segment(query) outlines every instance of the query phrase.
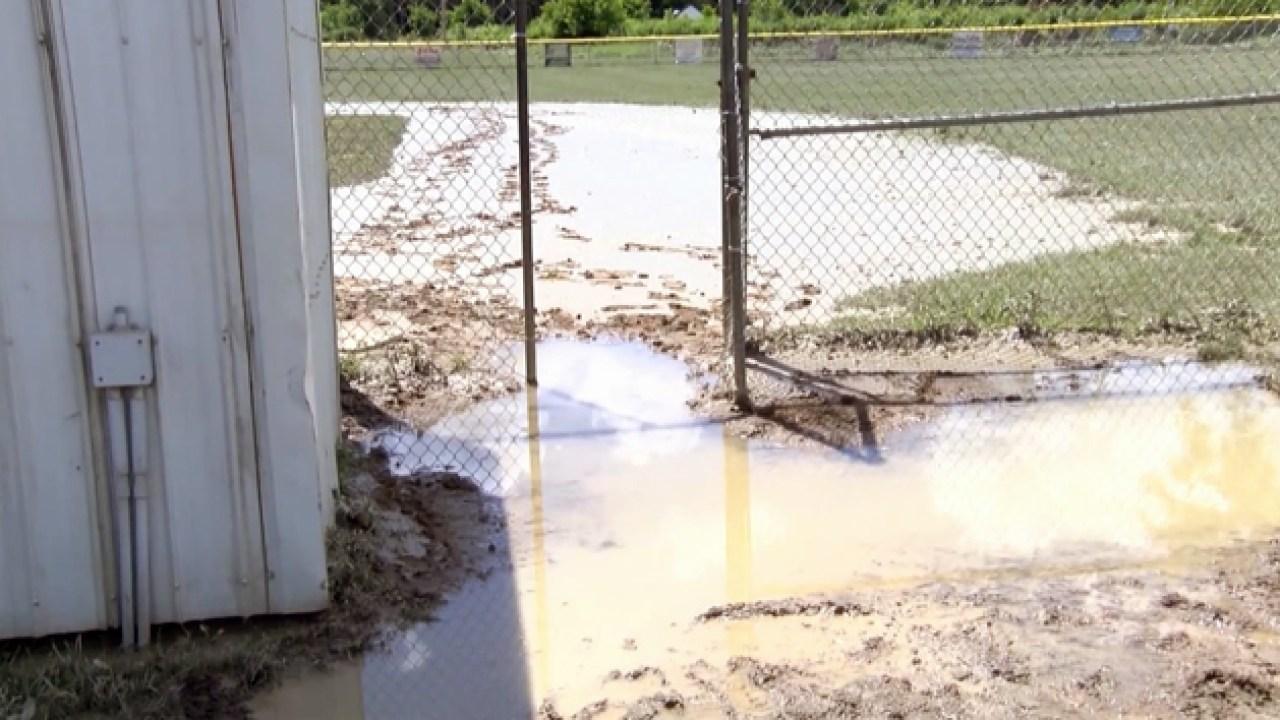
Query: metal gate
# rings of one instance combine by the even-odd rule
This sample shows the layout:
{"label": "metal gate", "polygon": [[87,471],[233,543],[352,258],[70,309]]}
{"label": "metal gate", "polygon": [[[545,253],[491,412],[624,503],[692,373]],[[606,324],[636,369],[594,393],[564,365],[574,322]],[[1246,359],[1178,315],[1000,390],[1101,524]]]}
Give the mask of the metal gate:
{"label": "metal gate", "polygon": [[436,14],[436,4],[326,4],[321,15],[327,40],[323,48],[337,313],[346,431],[389,457],[391,470],[408,475],[425,470],[457,469],[491,491],[525,461],[516,447],[525,415],[521,403],[505,401],[535,376],[530,215],[529,136],[525,68],[524,16],[514,1],[456,6],[454,12],[488,12],[491,23],[520,23],[516,41],[445,41],[452,14]]}
{"label": "metal gate", "polygon": [[786,4],[743,1],[736,4],[735,63],[723,69],[726,148],[741,134],[740,153],[725,152],[725,258],[742,280],[726,284],[727,332],[739,404],[770,407],[800,396],[871,408],[957,400],[936,390],[938,379],[971,378],[964,401],[1020,399],[1113,392],[1097,373],[1140,366],[1132,392],[1188,389],[1206,381],[1200,362],[1236,361],[1269,367],[1277,317],[1278,217],[1266,179],[1280,157],[1274,137],[1280,126],[1280,20],[1239,3],[1217,3],[1201,16],[1171,4],[1137,20],[1061,3],[1029,7],[1017,23],[977,23],[962,2],[933,3],[931,26],[891,21],[832,31],[749,33],[753,18],[782,12],[800,28],[808,16],[831,16],[825,0]]}

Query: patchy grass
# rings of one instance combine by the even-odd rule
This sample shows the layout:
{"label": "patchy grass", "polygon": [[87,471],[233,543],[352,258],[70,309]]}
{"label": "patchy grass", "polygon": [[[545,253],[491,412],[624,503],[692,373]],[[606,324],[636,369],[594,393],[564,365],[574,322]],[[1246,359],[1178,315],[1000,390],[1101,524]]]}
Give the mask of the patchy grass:
{"label": "patchy grass", "polygon": [[360,382],[364,377],[367,370],[365,361],[361,355],[356,353],[348,352],[340,354],[339,361],[339,374],[342,379],[349,382]]}
{"label": "patchy grass", "polygon": [[392,160],[394,150],[399,144],[407,123],[405,118],[395,115],[353,115],[349,116],[331,116],[326,119],[326,133],[330,181],[332,187],[354,185],[376,179],[387,174]]}
{"label": "patchy grass", "polygon": [[[456,583],[467,561],[456,555],[430,560],[431,566],[409,568],[404,558],[388,559],[397,539],[378,520],[387,508],[415,519],[424,532],[448,533],[460,523],[474,523],[481,496],[459,478],[406,490],[399,484],[369,479],[378,473],[371,460],[346,446],[337,455],[344,488],[338,502],[337,523],[328,538],[328,567],[331,601],[329,610],[307,617],[202,623],[156,628],[153,645],[133,653],[112,648],[114,640],[106,634],[61,639],[0,644],[0,718],[31,720],[72,717],[191,718],[247,717],[246,702],[255,693],[270,687],[288,674],[316,669],[357,656],[371,644],[386,626],[425,620],[451,582]],[[406,580],[411,575],[428,578],[429,584]],[[412,491],[414,498],[396,494]],[[347,481],[360,476],[364,483]]]}
{"label": "patchy grass", "polygon": [[[269,686],[287,670],[320,666],[358,654],[375,634],[379,614],[374,610],[396,596],[395,582],[379,569],[372,533],[368,533],[367,500],[345,497],[339,505],[339,521],[328,540],[332,608],[309,619],[201,623],[157,629],[154,645],[135,653],[113,649],[108,636],[16,644],[0,652],[0,717],[24,717],[43,718],[77,717],[202,718],[237,716],[251,693]],[[339,453],[345,471],[354,472],[362,463],[348,450]]]}
{"label": "patchy grass", "polygon": [[1280,248],[1193,240],[1165,246],[1120,245],[1098,250],[1047,256],[983,271],[958,273],[933,280],[867,291],[840,303],[845,314],[830,329],[848,335],[877,335],[895,328],[928,337],[971,335],[995,329],[1016,328],[1025,338],[1062,331],[1106,334],[1125,337],[1174,333],[1188,336],[1202,345],[1205,360],[1240,356],[1245,341],[1274,338],[1280,311],[1280,289],[1275,273],[1280,270]]}

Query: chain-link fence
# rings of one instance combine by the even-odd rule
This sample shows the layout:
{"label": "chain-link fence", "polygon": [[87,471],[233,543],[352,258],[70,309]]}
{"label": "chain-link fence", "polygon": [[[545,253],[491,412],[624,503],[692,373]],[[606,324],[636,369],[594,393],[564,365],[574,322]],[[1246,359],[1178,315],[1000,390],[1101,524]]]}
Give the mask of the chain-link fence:
{"label": "chain-link fence", "polygon": [[[510,41],[455,43],[450,39],[474,25],[513,22],[515,4],[470,2],[417,3],[371,2],[323,3],[325,82],[338,331],[348,427],[387,455],[395,472],[456,469],[495,491],[499,467],[513,458],[493,457],[493,449],[512,437],[524,414],[514,403],[492,401],[518,390],[523,380],[519,154],[514,51]],[[438,423],[468,407],[469,414]]]}
{"label": "chain-link fence", "polygon": [[[645,311],[666,316],[650,344],[688,356],[738,337],[748,361],[719,367],[752,371],[742,389],[781,426],[846,451],[845,458],[878,463],[883,432],[934,407],[984,400],[1063,399],[1253,385],[1277,330],[1280,219],[1269,182],[1280,115],[1280,3],[1028,2],[756,0],[736,5],[737,22],[722,26],[716,11],[655,2],[611,31],[659,33],[651,38],[558,39],[542,3],[534,3],[528,70],[532,101],[528,182],[521,181],[514,4],[509,0],[336,0],[322,3],[337,305],[347,427],[402,475],[454,469],[503,499],[501,530],[489,546],[499,569],[443,608],[442,620],[401,635],[363,667],[365,710],[371,716],[505,717],[530,714],[547,693],[548,612],[589,613],[583,577],[547,577],[556,557],[607,550],[615,540],[594,516],[580,519],[589,532],[543,520],[542,462],[558,463],[546,503],[564,516],[599,501],[574,472],[612,481],[614,469],[565,460],[597,449],[582,438],[670,430],[671,417],[699,426],[681,413],[601,418],[629,383],[660,394],[628,373],[609,376],[599,397],[524,394],[526,321],[534,317],[539,336],[629,333]],[[984,404],[959,421],[948,415],[932,432],[962,436],[981,477],[988,462]],[[546,289],[572,278],[576,294],[547,292],[535,318],[521,293],[530,274]],[[700,229],[656,242],[640,236],[655,215]],[[599,357],[590,353],[562,366],[552,390],[572,388]],[[575,637],[561,652],[561,676],[577,673],[589,639]],[[597,207],[578,208],[557,191],[562,178]],[[775,410],[799,395],[821,399],[792,413]],[[683,194],[697,194],[695,215],[669,206]],[[521,257],[527,232],[539,240],[528,268]],[[1243,361],[1204,370],[1193,359]],[[854,408],[846,423],[826,398]],[[629,449],[648,458],[652,434]]]}
{"label": "chain-link fence", "polygon": [[[812,1],[756,0],[734,32],[752,31],[736,59],[751,77],[731,86],[729,103],[742,111],[746,346],[810,371],[822,364],[798,361],[836,348],[861,351],[861,369],[970,371],[1093,363],[1120,354],[1248,358],[1273,337],[1276,216],[1266,179],[1275,151],[1279,9],[1266,2],[1037,3],[893,2],[865,6]],[[347,386],[383,410],[419,429],[466,408],[475,427],[440,426],[449,437],[382,433],[373,440],[408,469],[451,467],[488,475],[461,446],[479,437],[515,436],[525,411],[521,403],[485,403],[521,386],[522,309],[514,12],[512,4],[369,2],[325,3],[325,48],[340,335]],[[710,7],[661,37],[561,41],[549,36],[536,2],[529,85],[535,101],[670,104],[713,108],[720,93],[719,21]],[[577,210],[558,200],[547,171],[560,152],[555,114],[534,114],[531,143],[533,212],[546,227]],[[538,279],[587,269],[539,267]],[[388,422],[363,422],[357,409],[348,418],[372,431]],[[1049,341],[1065,343],[1070,353],[1045,353]],[[661,166],[614,172],[670,173]],[[765,403],[773,389],[756,378]],[[623,206],[640,198],[602,199]]]}
{"label": "chain-link fence", "polygon": [[[560,159],[567,103],[595,102],[586,131],[575,125],[575,184],[587,185],[595,134],[635,113],[608,104],[628,102],[708,108],[695,123],[710,156],[715,154],[715,125],[702,122],[716,102],[719,41],[705,36],[557,40],[544,34],[530,42],[527,72],[534,99],[551,104],[531,114],[529,182],[520,178],[514,2],[333,1],[321,5],[326,40],[323,53],[325,81],[338,330],[348,431],[388,456],[395,471],[458,470],[497,493],[529,469],[518,445],[525,434],[527,403],[511,394],[525,385],[525,311],[521,231],[538,232],[539,248],[528,275],[552,282],[569,276],[600,296],[585,311],[552,294],[536,321],[538,336],[629,332],[625,309],[648,306],[659,293],[673,307],[689,300],[677,294],[689,278],[637,269],[584,265],[576,250],[592,241],[568,225],[571,215],[605,216],[608,205],[641,204],[642,197],[599,197],[589,209],[569,206],[551,186],[550,169]],[[719,258],[715,237],[671,251],[710,267]],[[618,251],[658,260],[658,250],[620,228]],[[719,301],[719,290],[697,297],[699,314]],[[524,228],[520,191],[529,192],[532,217]],[[690,184],[714,189],[714,167],[705,177]],[[718,225],[718,210],[707,202],[704,214]]]}
{"label": "chain-link fence", "polygon": [[[323,51],[330,170],[335,286],[346,433],[385,458],[387,469],[410,487],[451,470],[485,493],[504,495],[528,472],[525,421],[526,337],[522,250],[523,190],[532,190],[522,173],[515,45],[508,38],[466,39],[475,27],[513,25],[517,8],[513,2],[382,2],[372,1],[321,3],[327,42]],[[513,578],[500,567],[489,582],[471,585],[447,608],[445,621],[405,630],[354,673],[356,714],[362,717],[480,717],[486,710],[529,715],[527,681]],[[448,498],[430,509],[439,527],[428,527],[415,557],[440,559],[434,582],[444,587],[463,561],[480,571],[472,545],[487,546],[497,564],[512,553],[500,506],[463,507],[467,517],[456,520]],[[549,160],[547,145],[531,147],[533,178]]]}
{"label": "chain-link fence", "polygon": [[[1092,365],[1117,357],[1255,359],[1275,337],[1279,295],[1276,214],[1269,175],[1280,156],[1275,140],[1280,121],[1280,18],[1268,3],[968,3],[964,2],[890,3],[899,15],[858,16],[841,3],[754,1],[750,23],[807,30],[753,35],[748,51],[751,68],[747,264],[748,346],[773,358],[756,366],[771,379],[912,372],[916,384],[936,371],[987,373],[1067,365]],[[766,403],[779,388],[759,375],[754,389]],[[1036,388],[992,387],[989,393],[1032,397]]]}

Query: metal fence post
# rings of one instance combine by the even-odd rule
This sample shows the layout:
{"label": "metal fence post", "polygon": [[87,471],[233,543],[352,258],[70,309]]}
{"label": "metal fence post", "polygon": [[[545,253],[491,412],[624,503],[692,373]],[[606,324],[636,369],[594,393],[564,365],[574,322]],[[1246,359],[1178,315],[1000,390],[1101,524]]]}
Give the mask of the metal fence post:
{"label": "metal fence post", "polygon": [[522,252],[523,307],[526,380],[529,385],[537,385],[536,354],[536,313],[534,293],[534,259],[533,255],[529,112],[527,26],[528,22],[528,0],[516,0],[516,18],[515,43],[516,47],[520,201]]}
{"label": "metal fence post", "polygon": [[742,227],[740,241],[745,290],[746,267],[749,255],[748,248],[749,238],[750,146],[751,142],[750,105],[750,94],[751,70],[749,62],[749,24],[750,0],[737,0],[737,42],[735,47],[738,75],[737,98],[741,145],[741,155]]}
{"label": "metal fence post", "polygon": [[737,0],[720,0],[720,84],[722,143],[722,187],[725,255],[723,264],[727,273],[728,294],[726,300],[729,310],[729,331],[726,337],[733,364],[733,380],[735,404],[744,409],[750,406],[745,373],[745,311],[741,246],[742,224],[742,188],[739,121],[738,75],[739,71],[735,50],[734,19]]}

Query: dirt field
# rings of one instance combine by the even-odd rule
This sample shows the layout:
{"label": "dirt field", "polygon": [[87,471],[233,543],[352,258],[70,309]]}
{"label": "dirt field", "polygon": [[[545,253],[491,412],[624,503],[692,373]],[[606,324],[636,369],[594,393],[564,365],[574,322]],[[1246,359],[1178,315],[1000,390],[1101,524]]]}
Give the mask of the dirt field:
{"label": "dirt field", "polygon": [[[788,162],[804,164],[808,178],[769,172],[767,156],[752,188],[763,203],[752,230],[770,238],[786,230],[791,203],[821,177],[826,194],[813,198],[821,224],[806,220],[787,261],[841,270],[839,291],[852,294],[878,286],[986,268],[1047,253],[1102,247],[1122,241],[1170,241],[1170,232],[1122,219],[1133,203],[1067,191],[1065,175],[984,146],[876,134],[855,145],[811,142],[789,150]],[[595,321],[621,312],[668,311],[674,306],[707,309],[720,294],[717,115],[703,109],[581,104],[535,106],[532,116],[535,143],[532,149],[540,309]],[[407,103],[347,103],[328,107],[333,116],[396,116],[406,118],[406,130],[386,176],[370,183],[334,189],[333,203],[338,234],[338,276],[385,282],[404,281],[462,287],[478,298],[519,287],[518,211],[515,170],[514,108],[503,105]],[[814,289],[779,285],[778,260],[761,256],[752,296],[768,300],[760,312],[791,313],[809,323],[831,319],[838,297]],[[761,122],[806,124],[812,117],[767,113]],[[992,215],[1017,210],[1017,222],[992,222]]]}
{"label": "dirt field", "polygon": [[[321,717],[337,696],[368,718],[397,717],[434,697],[442,717],[640,718],[1011,717],[1269,717],[1280,698],[1280,549],[1274,539],[1280,526],[1280,453],[1271,441],[1280,426],[1280,406],[1248,366],[1204,366],[1168,361],[987,379],[985,389],[1034,394],[1042,402],[935,403],[919,421],[879,432],[874,443],[841,449],[777,428],[762,439],[742,440],[743,432],[770,420],[711,422],[687,404],[702,392],[680,363],[633,345],[549,343],[534,433],[526,427],[523,397],[483,402],[418,439],[428,448],[450,433],[465,441],[469,418],[505,423],[495,436],[536,437],[482,469],[503,474],[498,564],[443,606],[436,622],[411,627],[349,671],[309,677],[264,701],[264,717]],[[408,442],[384,448],[402,494],[416,492],[414,463],[430,462]],[[473,459],[508,449],[502,441],[472,437],[465,446]]]}
{"label": "dirt field", "polygon": [[[348,103],[328,107],[335,116],[394,115],[405,119],[406,131],[384,178],[334,190],[340,340],[351,382],[420,426],[472,401],[508,392],[518,385],[520,357],[510,346],[520,337],[518,208],[513,109],[502,104]],[[715,113],[708,110],[610,105],[542,105],[535,107],[533,156],[538,323],[543,336],[638,338],[706,370],[719,361],[720,266]],[[799,322],[821,325],[836,316],[840,294],[982,268],[1046,253],[1101,247],[1121,241],[1163,243],[1177,238],[1166,230],[1122,220],[1131,202],[1065,192],[1069,181],[1052,170],[983,147],[910,138],[872,137],[854,158],[812,147],[811,167],[836,185],[876,196],[831,204],[824,237],[808,225],[794,257],[757,257],[750,288],[752,312],[771,329]],[[807,267],[849,268],[831,288],[790,284],[773,268],[797,261]],[[757,173],[761,198],[789,198],[803,188],[787,188],[788,176]],[[1019,223],[993,224],[971,209],[999,198],[999,207],[1020,212]],[[765,208],[753,222],[758,232],[776,234],[786,217]],[[1107,341],[1085,353],[1093,361],[1126,352]],[[1040,366],[1062,364],[1051,349],[1038,348]],[[788,396],[762,384],[763,405]],[[901,160],[891,168],[866,161],[889,153]],[[957,198],[953,205],[918,201],[938,193]],[[660,168],[664,182],[655,184],[641,168]],[[982,341],[968,343],[971,356],[979,358]],[[925,238],[945,253],[914,246]],[[929,262],[897,262],[901,259],[927,254]],[[910,230],[894,219],[910,216]],[[955,365],[934,362],[933,371]],[[776,122],[797,120],[779,113]]]}
{"label": "dirt field", "polygon": [[[503,498],[505,534],[495,552],[510,560],[464,590],[435,623],[415,627],[340,676],[342,695],[368,717],[393,717],[436,696],[446,716],[571,718],[1080,717],[1267,717],[1278,712],[1280,516],[1248,509],[1274,507],[1277,477],[1265,419],[1216,400],[1242,391],[1266,408],[1267,369],[1189,364],[1195,341],[1173,329],[1132,338],[1009,327],[979,334],[770,334],[752,374],[756,415],[742,415],[714,379],[722,370],[714,112],[611,106],[541,106],[533,117],[539,330],[541,338],[631,338],[684,363],[548,344],[537,397],[520,395],[518,215],[513,117],[505,106],[361,103],[330,106],[334,114],[400,114],[408,128],[385,178],[334,192],[338,281],[347,431],[381,454],[408,489],[422,469],[451,466]],[[810,161],[884,201],[846,207],[828,223],[835,238],[847,224],[870,229],[851,244],[804,243],[804,263],[857,270],[842,277],[865,289],[1123,241],[1167,245],[1183,239],[1158,225],[1127,222],[1127,201],[1073,192],[1062,174],[987,148],[908,137],[865,151],[897,154],[920,169],[903,183],[847,174],[857,159],[816,152]],[[829,320],[840,311],[837,296],[762,272],[751,287],[753,305],[775,327]],[[982,218],[919,197],[967,194],[969,206],[992,196],[1034,219],[1003,234],[978,232]],[[263,717],[290,717],[323,687],[340,687],[325,675],[303,679],[263,705]],[[883,253],[939,236],[952,248],[935,262],[896,267]],[[659,185],[626,170],[655,163],[666,170]],[[464,670],[478,662],[497,680],[487,684]],[[926,232],[907,232],[892,219],[906,213]]]}

